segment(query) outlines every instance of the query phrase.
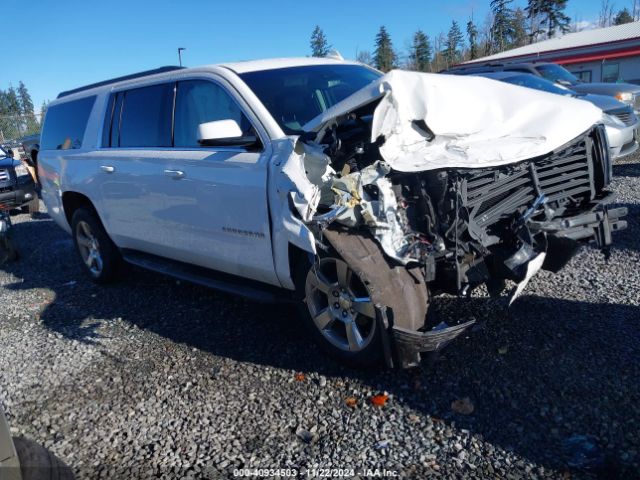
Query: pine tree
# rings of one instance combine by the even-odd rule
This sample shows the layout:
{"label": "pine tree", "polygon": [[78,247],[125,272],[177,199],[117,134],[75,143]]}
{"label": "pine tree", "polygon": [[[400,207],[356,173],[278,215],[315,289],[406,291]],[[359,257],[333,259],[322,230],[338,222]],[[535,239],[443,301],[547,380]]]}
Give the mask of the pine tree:
{"label": "pine tree", "polygon": [[515,48],[523,46],[527,44],[526,17],[525,13],[521,8],[517,8],[514,12],[512,23],[512,42],[511,46]]}
{"label": "pine tree", "polygon": [[22,122],[26,129],[27,134],[38,131],[38,123],[35,115],[33,102],[27,88],[21,80],[17,90],[22,118]]}
{"label": "pine tree", "polygon": [[472,60],[478,58],[478,43],[477,45],[478,31],[476,26],[473,22],[473,19],[470,19],[467,24],[466,28],[469,45],[469,59]]}
{"label": "pine tree", "polygon": [[432,50],[429,38],[422,30],[418,30],[414,35],[410,51],[410,68],[417,71],[424,72],[430,71],[429,70],[431,60]]}
{"label": "pine tree", "polygon": [[8,115],[13,115],[18,116],[22,113],[21,110],[20,101],[16,89],[11,85],[6,92],[6,96]]}
{"label": "pine tree", "polygon": [[617,13],[613,21],[614,25],[620,25],[628,23],[632,23],[634,20],[629,11],[629,10],[625,7]]}
{"label": "pine tree", "polygon": [[492,50],[495,52],[499,52],[503,51],[509,46],[512,33],[512,25],[511,21],[513,13],[511,9],[507,6],[514,0],[491,0],[490,6],[494,16],[491,33],[492,39]]}
{"label": "pine tree", "polygon": [[313,57],[326,57],[329,52],[331,48],[325,35],[322,29],[318,25],[313,30],[310,41],[310,45]]}
{"label": "pine tree", "polygon": [[9,104],[7,96],[7,92],[3,90],[0,90],[0,117],[4,117],[9,115]]}
{"label": "pine tree", "polygon": [[376,68],[386,73],[396,67],[397,60],[397,56],[394,51],[391,39],[385,27],[381,26],[377,35],[376,36],[375,44],[376,46],[374,54],[374,59]]}
{"label": "pine tree", "polygon": [[530,33],[532,39],[542,33],[548,38],[552,38],[558,29],[562,33],[567,33],[570,29],[570,19],[564,12],[567,5],[567,0],[528,0],[528,4],[526,8],[527,15],[533,25],[541,26]]}
{"label": "pine tree", "polygon": [[34,107],[33,102],[29,93],[26,87],[22,81],[20,81],[17,91],[17,94],[19,98],[20,108],[22,115],[34,115]]}
{"label": "pine tree", "polygon": [[458,62],[459,54],[459,47],[463,45],[464,38],[459,26],[456,21],[452,21],[452,24],[447,36],[444,55],[449,66]]}

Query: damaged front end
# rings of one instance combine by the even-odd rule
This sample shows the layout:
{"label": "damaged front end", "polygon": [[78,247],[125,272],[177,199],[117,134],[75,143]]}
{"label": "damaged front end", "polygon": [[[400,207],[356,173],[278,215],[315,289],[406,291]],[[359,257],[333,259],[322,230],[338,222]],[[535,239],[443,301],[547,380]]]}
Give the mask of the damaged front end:
{"label": "damaged front end", "polygon": [[[611,232],[625,228],[626,208],[608,208],[613,196],[606,189],[611,179],[611,166],[604,127],[598,123],[601,113],[585,102],[558,98],[484,79],[466,79],[465,87],[481,89],[486,102],[475,101],[482,113],[475,123],[465,120],[456,132],[446,103],[447,77],[392,71],[365,95],[354,95],[355,100],[342,102],[308,126],[308,133],[298,138],[289,160],[287,179],[297,188],[288,190],[291,210],[317,247],[325,250],[330,244],[348,263],[365,275],[375,262],[371,242],[376,244],[394,276],[379,276],[384,287],[370,293],[377,307],[380,324],[389,335],[389,357],[404,367],[418,364],[421,352],[439,350],[474,322],[433,325],[426,313],[430,295],[441,291],[464,296],[483,284],[493,296],[503,293],[507,279],[516,282],[512,302],[540,268],[557,271],[573,256],[581,242],[593,241],[605,252],[611,243]],[[292,175],[292,165],[297,165],[297,175]],[[571,119],[571,127],[561,125]],[[450,81],[459,84],[460,76]],[[410,276],[401,277],[400,269]]]}

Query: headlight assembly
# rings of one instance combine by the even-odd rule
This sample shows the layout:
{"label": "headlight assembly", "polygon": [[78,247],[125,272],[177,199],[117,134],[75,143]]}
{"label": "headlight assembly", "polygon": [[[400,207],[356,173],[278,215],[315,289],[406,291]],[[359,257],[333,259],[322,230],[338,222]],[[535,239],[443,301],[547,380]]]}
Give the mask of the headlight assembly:
{"label": "headlight assembly", "polygon": [[620,92],[615,95],[615,98],[622,102],[627,103],[629,103],[628,104],[633,102],[633,94],[629,92]]}
{"label": "headlight assembly", "polygon": [[15,172],[17,177],[20,178],[27,176],[30,176],[30,173],[26,166],[22,164],[20,164],[15,167]]}

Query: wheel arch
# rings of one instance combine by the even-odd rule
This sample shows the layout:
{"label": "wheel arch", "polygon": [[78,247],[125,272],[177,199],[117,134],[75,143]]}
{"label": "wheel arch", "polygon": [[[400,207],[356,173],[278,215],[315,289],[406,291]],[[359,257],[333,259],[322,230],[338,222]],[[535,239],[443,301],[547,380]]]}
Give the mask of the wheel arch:
{"label": "wheel arch", "polygon": [[81,193],[73,191],[66,191],[62,193],[62,203],[65,217],[70,227],[72,224],[72,219],[75,212],[80,208],[89,208],[96,216],[102,222],[92,201],[85,195]]}
{"label": "wheel arch", "polygon": [[375,304],[384,305],[390,310],[388,312],[394,325],[414,331],[418,330],[424,326],[430,301],[430,294],[428,286],[419,267],[410,267],[399,264],[387,258],[377,241],[369,236],[348,230],[327,228],[324,232],[324,237],[333,248],[361,278],[368,287]]}

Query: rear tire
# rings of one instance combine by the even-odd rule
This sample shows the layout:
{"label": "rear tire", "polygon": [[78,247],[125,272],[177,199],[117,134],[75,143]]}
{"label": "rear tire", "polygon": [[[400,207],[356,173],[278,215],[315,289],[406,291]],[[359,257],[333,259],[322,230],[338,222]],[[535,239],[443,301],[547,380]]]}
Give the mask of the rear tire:
{"label": "rear tire", "polygon": [[6,263],[16,261],[19,257],[18,251],[15,248],[8,233],[0,233],[0,266]]}
{"label": "rear tire", "polygon": [[92,209],[81,207],[74,212],[71,223],[74,242],[85,270],[93,281],[100,284],[109,283],[115,280],[120,269],[122,258],[118,249],[109,237],[96,214]]}

